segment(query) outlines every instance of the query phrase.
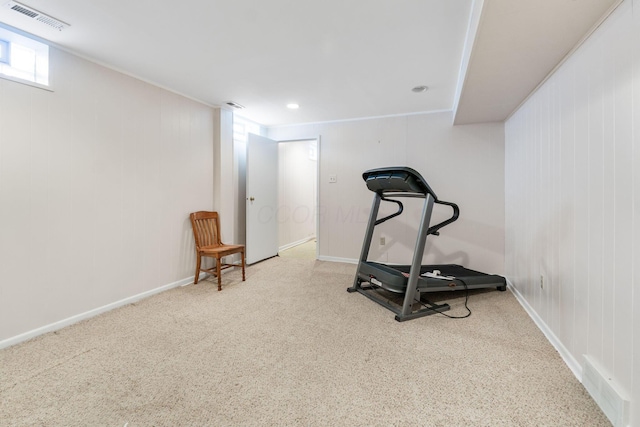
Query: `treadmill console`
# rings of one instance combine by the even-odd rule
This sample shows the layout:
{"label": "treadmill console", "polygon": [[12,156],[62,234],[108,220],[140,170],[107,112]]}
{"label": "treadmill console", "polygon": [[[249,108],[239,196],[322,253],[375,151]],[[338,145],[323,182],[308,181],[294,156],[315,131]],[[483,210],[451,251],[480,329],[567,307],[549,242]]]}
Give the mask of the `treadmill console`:
{"label": "treadmill console", "polygon": [[436,195],[419,173],[412,169],[407,167],[387,167],[385,168],[372,169],[363,173],[363,177],[369,190],[380,194],[396,192],[402,192],[424,194],[430,193],[437,201]]}

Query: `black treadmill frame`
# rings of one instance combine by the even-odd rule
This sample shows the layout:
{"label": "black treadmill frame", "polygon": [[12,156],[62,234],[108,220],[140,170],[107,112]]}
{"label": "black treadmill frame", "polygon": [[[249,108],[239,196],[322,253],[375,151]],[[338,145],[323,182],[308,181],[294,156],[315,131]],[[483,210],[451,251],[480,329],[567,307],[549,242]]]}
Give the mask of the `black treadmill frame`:
{"label": "black treadmill frame", "polygon": [[[449,304],[437,304],[421,301],[420,292],[484,288],[495,288],[499,290],[506,290],[506,280],[501,276],[484,274],[455,265],[433,265],[428,267],[445,271],[450,267],[461,269],[471,276],[473,283],[467,283],[464,277],[457,277],[453,280],[447,281],[436,278],[428,278],[421,276],[422,260],[426,243],[426,239],[429,234],[439,235],[439,229],[457,220],[459,213],[459,208],[455,203],[440,201],[421,175],[413,169],[406,167],[391,167],[368,170],[362,176],[369,189],[375,193],[355,278],[352,287],[348,288],[348,292],[357,292],[395,313],[396,321],[405,321],[450,310]],[[401,277],[397,280],[391,280],[396,266],[367,261],[374,232],[376,226],[402,213],[403,207],[402,203],[394,198],[415,197],[425,199],[408,278]],[[449,219],[430,227],[430,222],[434,204],[441,204],[451,206],[454,213]],[[398,211],[384,218],[377,219],[382,200],[398,204]],[[376,291],[380,288],[392,292],[404,295],[402,306],[397,306]],[[417,300],[424,308],[412,310]],[[381,281],[377,276],[385,276]],[[370,283],[364,287],[362,283]]]}

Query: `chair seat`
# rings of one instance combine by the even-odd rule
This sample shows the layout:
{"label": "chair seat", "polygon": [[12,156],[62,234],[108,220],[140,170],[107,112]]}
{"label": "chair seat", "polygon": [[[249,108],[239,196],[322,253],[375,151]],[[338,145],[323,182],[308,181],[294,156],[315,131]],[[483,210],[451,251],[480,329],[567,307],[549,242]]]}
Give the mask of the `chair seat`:
{"label": "chair seat", "polygon": [[201,254],[220,254],[222,255],[226,253],[230,254],[234,254],[243,249],[244,245],[221,245],[217,246],[206,246],[198,248]]}

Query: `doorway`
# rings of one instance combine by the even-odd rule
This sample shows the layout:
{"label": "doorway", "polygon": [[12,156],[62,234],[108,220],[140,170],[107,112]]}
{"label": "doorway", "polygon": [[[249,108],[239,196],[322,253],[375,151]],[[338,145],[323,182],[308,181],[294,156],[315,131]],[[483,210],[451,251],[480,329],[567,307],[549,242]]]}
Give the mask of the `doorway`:
{"label": "doorway", "polygon": [[[313,138],[302,138],[294,140],[278,141],[278,160],[270,164],[278,174],[277,185],[279,194],[283,196],[283,202],[279,200],[273,210],[277,216],[276,253],[305,244],[314,246],[316,260],[318,256],[320,243],[318,237],[319,227],[317,215],[318,203],[320,136]],[[247,194],[247,176],[249,175],[247,161],[248,142],[249,134],[259,135],[265,132],[260,126],[237,116],[233,115],[234,186],[236,219],[235,228],[236,241],[241,244],[247,244],[247,199],[255,196]],[[307,227],[298,227],[304,223]],[[302,170],[301,177],[297,175]]]}
{"label": "doorway", "polygon": [[317,211],[318,189],[318,139],[313,139],[279,141],[278,182],[278,223],[279,255],[287,257],[317,259]]}

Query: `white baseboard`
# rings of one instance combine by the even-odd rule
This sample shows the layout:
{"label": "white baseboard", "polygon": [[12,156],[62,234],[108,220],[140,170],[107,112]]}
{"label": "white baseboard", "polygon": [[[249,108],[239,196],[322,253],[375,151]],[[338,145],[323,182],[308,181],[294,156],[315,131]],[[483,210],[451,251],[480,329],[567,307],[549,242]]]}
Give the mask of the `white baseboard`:
{"label": "white baseboard", "polygon": [[521,305],[549,341],[559,353],[565,363],[589,393],[600,408],[612,423],[614,427],[623,427],[627,426],[630,408],[630,403],[625,394],[620,392],[620,388],[612,381],[607,380],[608,376],[603,375],[603,371],[595,361],[586,355],[584,356],[585,360],[584,368],[571,354],[519,292],[507,278],[508,287]]}
{"label": "white baseboard", "polygon": [[310,236],[305,238],[304,238],[292,243],[287,244],[280,247],[278,251],[283,251],[294,247],[303,244],[316,238],[315,236]]}
{"label": "white baseboard", "polygon": [[558,352],[564,361],[573,373],[576,378],[582,383],[582,365],[576,360],[562,343],[549,328],[546,324],[520,293],[513,285],[508,278],[505,277],[507,281],[509,290],[511,291],[518,301],[545,336]]}
{"label": "white baseboard", "polygon": [[319,255],[318,260],[322,261],[335,262],[345,263],[352,264],[358,264],[359,261],[356,259],[345,258],[333,257],[324,256],[320,256]]}
{"label": "white baseboard", "polygon": [[559,353],[565,363],[576,377],[589,393],[599,407],[612,423],[614,427],[626,427],[629,418],[630,404],[629,400],[624,393],[620,392],[620,388],[612,380],[608,380],[609,376],[603,374],[603,370],[590,356],[584,355],[585,362],[583,367],[567,349],[520,293],[507,278],[508,287],[521,305],[549,341]]}
{"label": "white baseboard", "polygon": [[595,359],[587,355],[584,355],[583,384],[591,396],[611,422],[614,427],[625,427],[628,425],[630,409],[630,402],[627,394],[622,391],[622,387],[617,383]]}
{"label": "white baseboard", "polygon": [[[89,318],[94,317],[105,312],[133,303],[151,296],[173,288],[190,284],[194,282],[194,276],[189,277],[130,297],[88,311],[38,328],[16,336],[0,341],[0,349],[6,348],[20,343],[44,334],[50,332],[55,331]],[[208,275],[201,273],[199,281]]]}

